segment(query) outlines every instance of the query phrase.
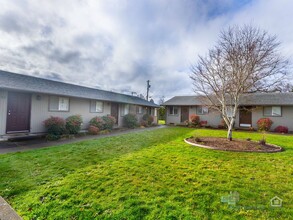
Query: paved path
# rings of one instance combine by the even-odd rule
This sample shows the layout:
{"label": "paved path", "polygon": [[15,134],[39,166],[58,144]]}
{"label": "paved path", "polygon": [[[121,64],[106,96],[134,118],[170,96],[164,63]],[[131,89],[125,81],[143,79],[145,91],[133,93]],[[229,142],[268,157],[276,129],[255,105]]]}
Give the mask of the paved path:
{"label": "paved path", "polygon": [[8,142],[0,142],[0,154],[4,154],[14,152],[18,152],[37,149],[46,147],[55,146],[56,146],[64,144],[74,143],[86,140],[96,139],[113,136],[116,136],[129,133],[146,131],[158,129],[166,127],[167,126],[161,125],[160,126],[147,128],[129,129],[121,131],[112,131],[111,133],[103,135],[89,135],[72,139],[61,140],[57,141],[47,141],[44,139],[39,138],[39,139],[12,142],[6,141]]}

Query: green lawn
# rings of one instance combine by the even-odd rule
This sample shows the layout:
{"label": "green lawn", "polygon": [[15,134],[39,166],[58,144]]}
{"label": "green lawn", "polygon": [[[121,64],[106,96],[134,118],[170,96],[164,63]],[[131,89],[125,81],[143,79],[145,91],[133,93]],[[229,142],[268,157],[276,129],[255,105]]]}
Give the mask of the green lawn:
{"label": "green lawn", "polygon": [[[283,152],[271,154],[259,153],[244,153],[215,151],[194,147],[184,143],[183,139],[192,135],[203,136],[226,136],[226,131],[202,129],[197,130],[178,127],[169,127],[156,130],[105,138],[26,152],[0,155],[0,195],[7,199],[24,219],[199,219],[290,219],[293,215],[293,164],[292,160],[293,152],[293,136],[277,135],[267,135],[268,142],[280,145],[287,150]],[[240,195],[240,199],[236,205],[230,205],[221,202],[221,197],[228,195],[230,191],[237,191]],[[234,138],[251,138],[258,141],[261,137],[259,133],[234,132]],[[275,196],[281,197],[284,206],[277,208],[270,207],[270,199]]]}

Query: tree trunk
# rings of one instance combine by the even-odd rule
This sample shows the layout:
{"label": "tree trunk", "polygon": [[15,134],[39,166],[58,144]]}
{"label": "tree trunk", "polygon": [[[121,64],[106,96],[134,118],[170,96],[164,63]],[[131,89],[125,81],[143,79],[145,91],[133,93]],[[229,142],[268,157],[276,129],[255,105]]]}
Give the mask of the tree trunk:
{"label": "tree trunk", "polygon": [[227,137],[229,141],[232,141],[232,126],[229,126],[228,129]]}

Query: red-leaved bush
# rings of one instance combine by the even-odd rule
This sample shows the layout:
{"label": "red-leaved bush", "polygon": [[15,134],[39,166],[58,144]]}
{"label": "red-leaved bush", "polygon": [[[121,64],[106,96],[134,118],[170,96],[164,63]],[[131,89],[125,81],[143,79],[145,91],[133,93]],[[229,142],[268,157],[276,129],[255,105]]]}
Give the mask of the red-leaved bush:
{"label": "red-leaved bush", "polygon": [[257,122],[257,126],[259,131],[269,131],[273,123],[273,121],[269,118],[260,118]]}
{"label": "red-leaved bush", "polygon": [[89,125],[88,133],[92,135],[97,135],[99,132],[99,128],[91,125],[90,127]]}
{"label": "red-leaved bush", "polygon": [[277,126],[274,130],[275,132],[282,133],[288,133],[288,127],[284,126]]}
{"label": "red-leaved bush", "polygon": [[61,135],[65,133],[66,131],[66,126],[65,128],[66,122],[63,118],[57,117],[55,117],[51,116],[51,117],[47,119],[43,122],[45,127],[47,128],[49,134],[54,135]]}
{"label": "red-leaved bush", "polygon": [[195,114],[191,114],[190,117],[190,123],[191,125],[196,127],[200,125],[200,117],[199,116]]}
{"label": "red-leaved bush", "polygon": [[105,121],[101,118],[97,116],[93,118],[92,118],[89,123],[91,126],[95,126],[96,127],[100,129],[98,130],[103,130],[105,123]]}
{"label": "red-leaved bush", "polygon": [[202,127],[207,126],[208,122],[206,121],[200,121],[200,126]]}
{"label": "red-leaved bush", "polygon": [[74,115],[72,116],[68,116],[70,117],[66,118],[66,128],[69,134],[78,134],[79,130],[80,132],[81,126],[83,122],[81,115]]}

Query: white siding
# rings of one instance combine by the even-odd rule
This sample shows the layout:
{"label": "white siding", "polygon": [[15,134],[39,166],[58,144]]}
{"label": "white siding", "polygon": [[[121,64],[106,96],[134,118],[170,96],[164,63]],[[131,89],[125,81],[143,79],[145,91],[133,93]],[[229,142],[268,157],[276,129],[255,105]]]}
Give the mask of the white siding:
{"label": "white siding", "polygon": [[101,113],[90,113],[90,99],[70,98],[69,105],[69,112],[59,112],[49,111],[49,95],[40,95],[40,100],[37,100],[35,93],[32,97],[31,120],[31,133],[44,132],[45,128],[42,122],[51,116],[56,116],[61,117],[65,119],[69,116],[79,114],[83,117],[83,124],[82,129],[88,129],[90,119],[96,116],[102,116],[110,114],[110,107],[111,107],[109,102],[104,102],[104,111]]}
{"label": "white siding", "polygon": [[4,135],[6,132],[6,125],[7,109],[7,93],[8,95],[7,91],[1,91],[0,89],[0,135]]}

